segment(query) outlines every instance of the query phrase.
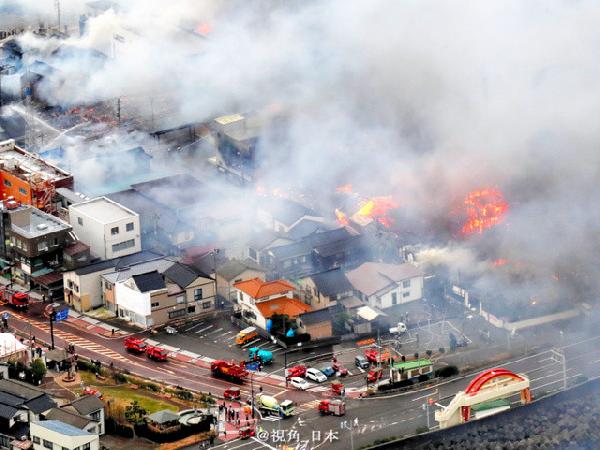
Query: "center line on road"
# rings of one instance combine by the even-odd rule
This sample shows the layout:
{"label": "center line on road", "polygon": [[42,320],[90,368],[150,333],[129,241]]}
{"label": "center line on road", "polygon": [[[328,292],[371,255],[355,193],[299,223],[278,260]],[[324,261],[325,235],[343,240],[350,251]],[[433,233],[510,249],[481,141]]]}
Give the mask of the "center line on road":
{"label": "center line on road", "polygon": [[212,324],[200,330],[195,332],[197,334],[199,334],[213,327],[214,325],[212,325]]}
{"label": "center line on road", "polygon": [[438,391],[437,389],[434,391],[419,397],[412,399],[411,400],[411,401],[415,401],[426,398],[432,395],[434,395],[438,393]]}

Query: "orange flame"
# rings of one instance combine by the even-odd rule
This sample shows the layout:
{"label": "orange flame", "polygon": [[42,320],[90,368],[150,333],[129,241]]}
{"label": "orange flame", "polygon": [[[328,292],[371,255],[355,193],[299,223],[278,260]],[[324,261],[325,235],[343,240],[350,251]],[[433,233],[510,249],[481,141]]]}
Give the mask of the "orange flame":
{"label": "orange flame", "polygon": [[508,262],[508,260],[504,258],[498,258],[500,259],[496,259],[493,263],[495,267],[498,267],[506,265]]}
{"label": "orange flame", "polygon": [[504,220],[504,216],[509,207],[501,191],[493,188],[486,188],[481,190],[470,192],[465,199],[464,202],[466,209],[467,220],[462,228],[463,234],[481,233],[485,230],[496,225]]}
{"label": "orange flame", "polygon": [[196,32],[204,36],[205,36],[211,33],[213,29],[212,25],[208,23],[200,23],[196,28]]}
{"label": "orange flame", "polygon": [[349,221],[346,215],[341,210],[337,209],[335,209],[335,213],[337,221],[342,225],[345,226],[349,225]]}
{"label": "orange flame", "polygon": [[363,203],[357,213],[358,216],[372,218],[370,219],[376,220],[386,227],[391,227],[393,223],[392,219],[387,216],[388,212],[399,207],[399,205],[389,196],[385,196],[383,197],[374,197]]}

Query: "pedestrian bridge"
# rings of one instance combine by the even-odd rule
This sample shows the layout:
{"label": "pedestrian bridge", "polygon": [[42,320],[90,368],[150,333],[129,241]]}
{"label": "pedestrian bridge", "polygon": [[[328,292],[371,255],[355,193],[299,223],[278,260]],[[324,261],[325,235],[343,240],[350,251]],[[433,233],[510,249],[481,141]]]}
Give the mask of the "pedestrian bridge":
{"label": "pedestrian bridge", "polygon": [[454,397],[448,406],[443,407],[435,412],[435,420],[438,422],[441,429],[464,423],[470,420],[471,416],[471,407],[484,403],[500,399],[507,399],[516,394],[520,394],[520,400],[523,405],[531,401],[530,384],[529,378],[522,374],[516,374],[504,368],[494,368],[485,371],[476,376],[467,387],[464,391],[459,391]]}

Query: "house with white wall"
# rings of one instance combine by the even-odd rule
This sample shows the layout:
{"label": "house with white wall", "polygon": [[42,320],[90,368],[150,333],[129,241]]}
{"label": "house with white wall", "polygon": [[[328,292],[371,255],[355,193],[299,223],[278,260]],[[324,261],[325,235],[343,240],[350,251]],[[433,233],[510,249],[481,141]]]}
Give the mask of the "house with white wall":
{"label": "house with white wall", "polygon": [[141,251],[141,232],[139,215],[126,207],[105,197],[99,197],[87,201],[69,206],[69,220],[73,230],[80,240],[90,247],[91,254],[104,260],[116,258],[132,254]]}
{"label": "house with white wall", "polygon": [[30,425],[30,434],[33,444],[33,450],[59,449],[64,450],[99,450],[99,436],[57,420],[45,420],[47,421],[32,422]]}
{"label": "house with white wall", "polygon": [[414,301],[421,300],[423,292],[423,274],[420,269],[410,263],[400,264],[391,264],[372,262],[366,262],[353,270],[346,272],[346,276],[352,285],[357,297],[372,306],[380,309],[384,309]]}
{"label": "house with white wall", "polygon": [[237,302],[243,318],[247,321],[263,329],[267,329],[267,321],[273,314],[285,315],[291,318],[296,318],[301,314],[312,310],[309,306],[294,297],[295,287],[284,280],[277,280],[266,282],[257,277],[252,279],[238,282],[233,285],[237,292]]}

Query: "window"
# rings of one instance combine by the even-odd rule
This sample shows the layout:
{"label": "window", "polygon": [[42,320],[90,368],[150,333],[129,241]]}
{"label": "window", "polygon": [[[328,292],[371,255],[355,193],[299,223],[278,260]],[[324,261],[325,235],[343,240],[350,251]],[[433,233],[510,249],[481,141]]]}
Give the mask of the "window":
{"label": "window", "polygon": [[48,243],[45,241],[40,241],[39,243],[38,241],[37,248],[38,252],[41,251],[47,251],[48,249]]}
{"label": "window", "polygon": [[58,245],[58,238],[54,238],[53,241],[53,245],[56,246]]}
{"label": "window", "polygon": [[176,297],[176,300],[177,304],[183,304],[185,301],[185,295],[180,295]]}
{"label": "window", "polygon": [[168,317],[169,315],[169,319],[172,319],[185,316],[186,314],[186,310],[184,309],[180,309],[180,310],[169,312]]}
{"label": "window", "polygon": [[32,436],[33,441],[35,444],[39,444],[40,442],[40,438],[37,436]]}
{"label": "window", "polygon": [[52,450],[53,448],[53,443],[50,441],[44,439],[43,442],[43,447]]}
{"label": "window", "polygon": [[391,294],[392,304],[393,305],[397,305],[397,294],[398,293],[394,292]]}
{"label": "window", "polygon": [[203,297],[203,292],[202,288],[198,288],[194,290],[194,301],[198,301],[202,299]]}
{"label": "window", "polygon": [[23,195],[27,195],[28,194],[27,190],[21,187],[19,187],[19,193]]}
{"label": "window", "polygon": [[406,298],[410,296],[410,292],[405,292],[402,294],[403,298]]}
{"label": "window", "polygon": [[72,280],[68,280],[68,288],[71,289],[73,288],[73,282]]}
{"label": "window", "polygon": [[12,185],[12,184],[9,180],[5,179],[4,180],[4,185],[8,187],[11,187]]}
{"label": "window", "polygon": [[126,226],[126,231],[129,232],[134,230],[134,224],[133,222],[131,223],[127,223]]}
{"label": "window", "polygon": [[90,450],[90,443],[87,443],[82,446],[82,450]]}
{"label": "window", "polygon": [[78,217],[77,220],[78,225],[83,226],[83,219],[80,217]]}
{"label": "window", "polygon": [[111,235],[115,235],[119,234],[119,227],[115,227],[111,228]]}
{"label": "window", "polygon": [[91,412],[90,417],[95,420],[100,420],[101,416],[101,415],[100,411],[96,411],[92,413]]}
{"label": "window", "polygon": [[207,302],[203,302],[202,305],[203,309],[210,309],[212,305],[213,304],[209,301]]}
{"label": "window", "polygon": [[188,313],[195,313],[196,307],[193,305],[187,308]]}
{"label": "window", "polygon": [[411,285],[411,280],[406,280],[405,282],[404,280],[402,284],[403,288],[409,288]]}
{"label": "window", "polygon": [[62,446],[62,450],[71,450],[67,447],[66,447]]}
{"label": "window", "polygon": [[257,253],[254,249],[250,248],[249,249],[249,257],[254,260],[256,261],[257,259]]}
{"label": "window", "polygon": [[155,303],[151,303],[151,308],[155,308],[159,306],[159,302],[153,302]]}
{"label": "window", "polygon": [[117,244],[113,244],[112,246],[112,250],[113,252],[117,252],[125,249],[130,248],[135,246],[135,241],[136,240],[132,239]]}

